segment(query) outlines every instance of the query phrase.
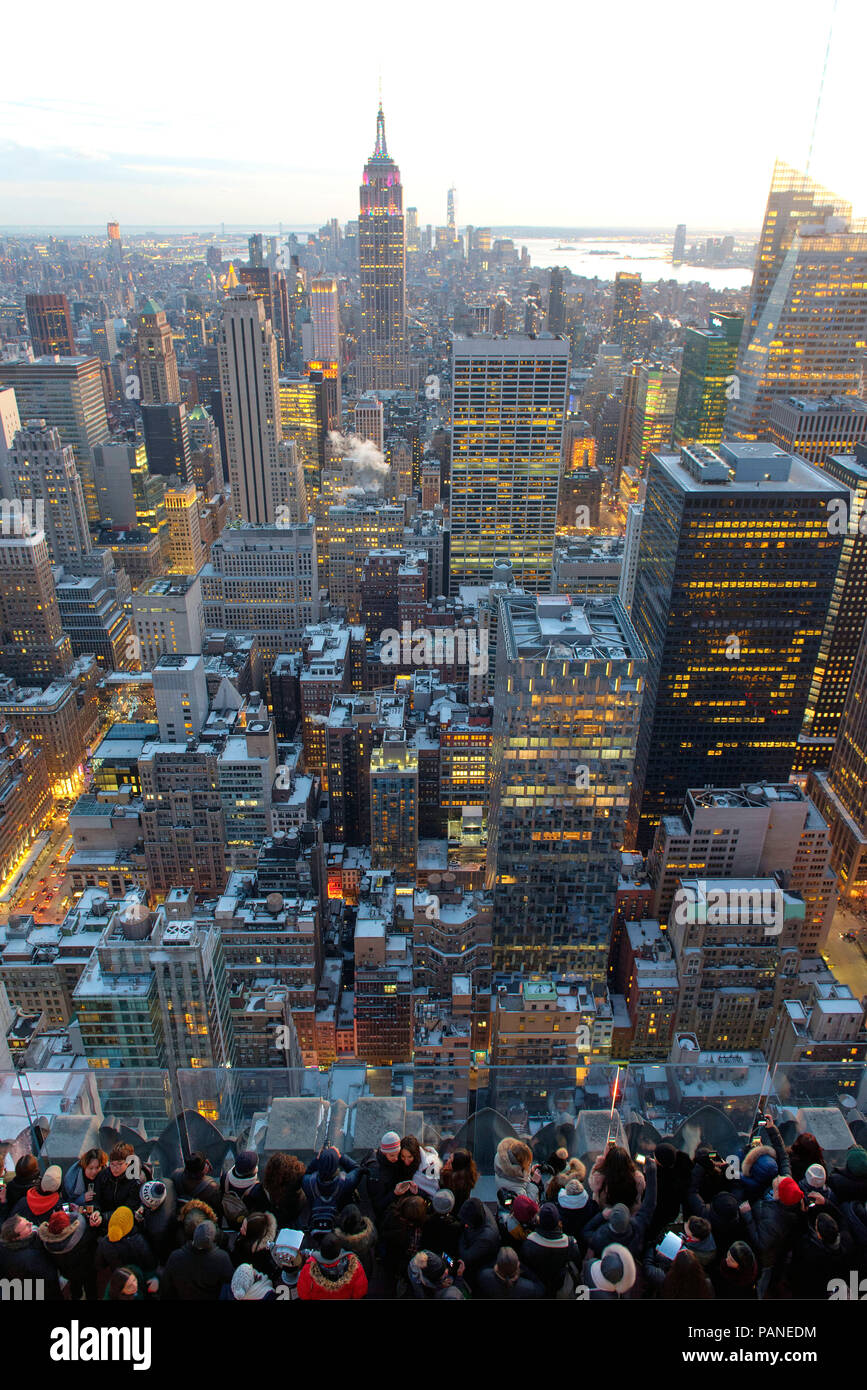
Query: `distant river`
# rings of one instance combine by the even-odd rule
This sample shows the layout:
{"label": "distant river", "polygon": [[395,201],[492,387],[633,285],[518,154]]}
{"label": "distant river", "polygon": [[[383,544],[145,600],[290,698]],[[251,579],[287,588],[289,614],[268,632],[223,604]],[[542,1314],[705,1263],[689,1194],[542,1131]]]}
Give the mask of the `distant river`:
{"label": "distant river", "polygon": [[[714,268],[670,263],[670,249],[667,258],[665,244],[653,242],[588,239],[526,238],[515,236],[514,241],[518,250],[526,244],[533,267],[545,268],[557,265],[566,267],[575,275],[612,281],[618,271],[638,272],[644,280],[652,282],[661,279],[674,280],[683,285],[695,280],[706,283],[716,290],[736,290],[749,287],[752,277],[751,268]],[[562,246],[574,248],[570,250],[557,249]],[[591,254],[594,252],[606,252],[615,254]]]}

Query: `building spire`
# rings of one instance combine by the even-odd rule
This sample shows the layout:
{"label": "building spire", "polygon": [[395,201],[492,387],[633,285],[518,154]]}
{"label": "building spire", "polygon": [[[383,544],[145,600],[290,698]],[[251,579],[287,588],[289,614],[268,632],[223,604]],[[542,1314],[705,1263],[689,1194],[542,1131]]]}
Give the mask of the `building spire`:
{"label": "building spire", "polygon": [[387,158],[388,154],[386,140],[384,115],[381,100],[380,100],[377,117],[376,126],[376,141],[374,153],[374,158]]}

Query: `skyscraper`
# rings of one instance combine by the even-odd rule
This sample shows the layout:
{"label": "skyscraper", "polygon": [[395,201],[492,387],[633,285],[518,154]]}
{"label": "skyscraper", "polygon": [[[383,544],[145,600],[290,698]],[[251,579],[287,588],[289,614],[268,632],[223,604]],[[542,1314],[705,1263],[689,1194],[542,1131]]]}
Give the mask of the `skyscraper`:
{"label": "skyscraper", "polygon": [[405,294],[405,233],[402,188],[399,169],[387,150],[384,117],[381,104],[377,116],[375,150],[365,166],[360,192],[359,251],[361,301],[361,328],[359,338],[358,384],[360,389],[398,389],[408,386],[410,378],[407,350]]}
{"label": "skyscraper", "polygon": [[547,330],[553,334],[559,334],[565,331],[565,300],[563,290],[563,275],[561,269],[556,266],[551,269],[549,277],[549,289],[547,315]]}
{"label": "skyscraper", "polygon": [[525,972],[576,971],[598,982],[604,981],[642,697],[645,656],[620,601],[612,596],[584,599],[511,593],[501,597],[494,698],[493,765],[486,886],[494,892],[493,960],[495,968]]}
{"label": "skyscraper", "polygon": [[76,351],[68,301],[65,294],[28,294],[25,301],[28,326],[35,356],[49,356],[57,354],[64,356],[73,356]]}
{"label": "skyscraper", "polygon": [[340,324],[338,287],[336,279],[329,275],[319,275],[311,281],[311,314],[313,326],[313,336],[314,356],[317,361],[328,363],[339,363]]}
{"label": "skyscraper", "polygon": [[47,685],[56,677],[67,673],[72,661],[70,638],[63,630],[51,567],[51,562],[44,531],[37,529],[31,534],[0,534],[0,673],[27,683],[34,681]]}
{"label": "skyscraper", "polygon": [[158,404],[177,403],[182,399],[171,327],[165,313],[152,298],[145,302],[140,318],[137,339],[137,353],[141,386],[141,400],[143,404]]}
{"label": "skyscraper", "polygon": [[14,388],[21,420],[44,419],[48,425],[57,427],[63,444],[72,444],[79,466],[90,463],[92,446],[107,439],[109,433],[100,360],[94,356],[44,356],[33,362],[20,361],[0,362],[0,382]]}
{"label": "skyscraper", "polygon": [[483,585],[491,582],[495,561],[511,562],[517,585],[531,592],[547,592],[550,580],[556,524],[558,489],[569,367],[569,343],[546,335],[535,339],[516,334],[505,339],[454,337],[452,362],[451,593],[461,584]]}
{"label": "skyscraper", "polygon": [[272,524],[277,518],[277,508],[284,501],[278,494],[278,447],[283,437],[279,399],[277,345],[261,300],[250,289],[237,287],[224,302],[219,342],[221,383],[227,451],[227,464],[234,511],[240,519],[257,524]]}
{"label": "skyscraper", "polygon": [[672,257],[672,262],[676,264],[680,263],[684,260],[686,241],[686,224],[678,224],[675,230]]}
{"label": "skyscraper", "polygon": [[686,328],[674,422],[673,443],[677,449],[683,444],[698,443],[714,447],[722,441],[728,402],[733,390],[736,361],[743,327],[743,315],[715,313],[710,316],[708,329]]}
{"label": "skyscraper", "polygon": [[638,369],[629,433],[627,463],[637,476],[644,476],[649,455],[656,451],[666,451],[670,447],[679,387],[679,375],[675,368],[643,363]]}
{"label": "skyscraper", "polygon": [[615,278],[615,295],[612,322],[612,340],[620,343],[623,357],[628,363],[638,355],[638,339],[641,298],[641,274],[626,272],[617,272]]}
{"label": "skyscraper", "polygon": [[852,222],[849,206],[809,180],[780,164],[776,166],[753,278],[749,313],[744,328],[736,378],[737,389],[731,400],[726,425],[727,435],[753,441],[768,433],[774,402],[789,396],[830,395],[859,395],[862,359],[867,334],[867,225]]}
{"label": "skyscraper", "polygon": [[629,843],[647,849],[661,815],[678,812],[687,788],[711,783],[730,785],[762,779],[784,782],[791,772],[843,541],[828,527],[833,502],[848,501],[848,491],[821,472],[767,444],[722,444],[718,453],[698,444],[674,456],[651,456],[631,617],[648,657],[647,681],[630,809]]}
{"label": "skyscraper", "polygon": [[90,553],[92,546],[82,484],[75,462],[72,446],[62,444],[57,430],[41,421],[30,421],[16,435],[9,463],[14,494],[32,513],[34,521],[44,529],[53,564],[73,566]]}
{"label": "skyscraper", "polygon": [[838,875],[841,898],[863,898],[867,892],[867,750],[867,626],[861,639],[829,770],[811,772],[808,782],[808,791],[829,826],[832,849],[831,864]]}
{"label": "skyscraper", "polygon": [[456,203],[455,201],[456,189],[453,187],[448,190],[447,201],[447,226],[452,243],[457,240],[456,217]]}

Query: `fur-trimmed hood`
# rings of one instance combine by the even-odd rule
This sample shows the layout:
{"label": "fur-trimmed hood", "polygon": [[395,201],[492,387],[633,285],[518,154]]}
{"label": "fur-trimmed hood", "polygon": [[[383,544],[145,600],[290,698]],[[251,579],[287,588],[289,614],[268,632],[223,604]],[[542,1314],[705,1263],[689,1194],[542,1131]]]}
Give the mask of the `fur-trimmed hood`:
{"label": "fur-trimmed hood", "polygon": [[504,1138],[498,1145],[494,1162],[494,1170],[497,1177],[521,1184],[527,1183],[530,1173],[530,1165],[525,1169],[512,1156],[512,1151],[517,1143],[522,1142],[511,1138]]}
{"label": "fur-trimmed hood", "polygon": [[755,1164],[760,1156],[768,1156],[776,1165],[777,1159],[775,1151],[771,1146],[760,1144],[749,1150],[744,1157],[741,1164],[741,1172],[744,1177],[749,1177]]}
{"label": "fur-trimmed hood", "polygon": [[[265,1228],[261,1237],[249,1246],[251,1253],[257,1253],[271,1245],[275,1242],[278,1233],[277,1222],[275,1217],[270,1213],[263,1213],[265,1220]],[[242,1239],[247,1239],[246,1234]]]}
{"label": "fur-trimmed hood", "polygon": [[345,1232],[337,1225],[334,1229],[334,1233],[344,1247],[358,1256],[362,1256],[374,1247],[377,1237],[376,1229],[370,1219],[365,1217],[363,1229],[359,1233],[349,1234]]}
{"label": "fur-trimmed hood", "polygon": [[84,1238],[89,1228],[88,1222],[84,1214],[78,1213],[71,1219],[69,1226],[57,1233],[51,1233],[48,1222],[41,1223],[37,1229],[38,1235],[48,1253],[54,1255],[59,1255],[71,1252]]}

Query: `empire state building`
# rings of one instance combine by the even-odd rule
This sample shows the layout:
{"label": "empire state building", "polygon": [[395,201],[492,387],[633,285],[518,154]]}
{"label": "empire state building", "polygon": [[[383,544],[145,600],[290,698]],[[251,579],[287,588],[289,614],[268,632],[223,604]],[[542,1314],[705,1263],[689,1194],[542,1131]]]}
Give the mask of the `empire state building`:
{"label": "empire state building", "polygon": [[387,151],[384,116],[381,104],[377,114],[375,150],[365,167],[360,192],[359,245],[361,308],[360,356],[358,370],[359,390],[389,390],[405,388],[411,384],[406,335],[405,280],[405,224],[400,170]]}

